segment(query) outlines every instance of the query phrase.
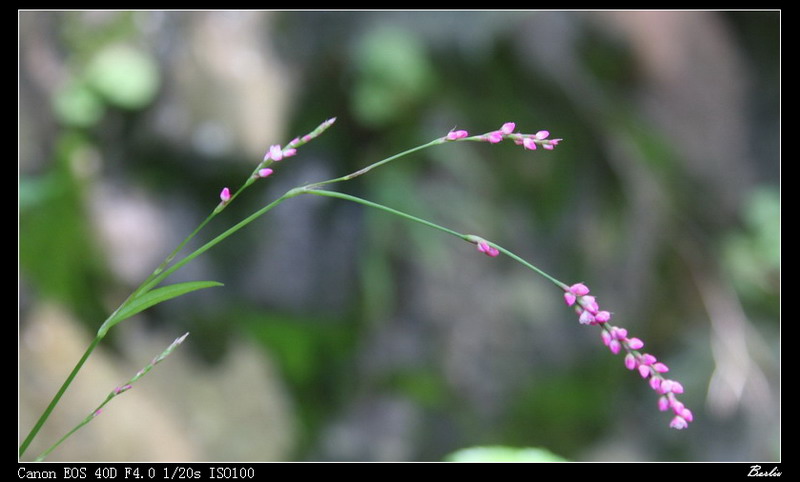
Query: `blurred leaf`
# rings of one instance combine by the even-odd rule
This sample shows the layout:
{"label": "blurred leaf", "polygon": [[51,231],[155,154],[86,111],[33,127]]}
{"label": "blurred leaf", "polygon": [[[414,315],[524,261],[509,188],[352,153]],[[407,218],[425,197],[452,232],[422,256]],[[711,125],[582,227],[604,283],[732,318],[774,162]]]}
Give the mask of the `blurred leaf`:
{"label": "blurred leaf", "polygon": [[485,447],[475,447],[459,450],[445,457],[445,461],[456,462],[566,462],[567,460],[545,449],[539,448],[518,448],[503,446],[489,446]]}
{"label": "blurred leaf", "polygon": [[78,127],[87,127],[95,124],[101,117],[104,111],[104,107],[103,103],[94,92],[83,83],[79,82],[72,82],[63,89],[55,94],[53,101],[55,112],[59,119],[66,124]]}
{"label": "blurred leaf", "polygon": [[87,82],[112,104],[123,108],[134,109],[142,108],[154,99],[159,86],[158,69],[154,60],[147,54],[131,47],[122,45],[115,45],[103,49],[90,63],[86,71]]}
{"label": "blurred leaf", "polygon": [[431,90],[434,73],[426,54],[424,46],[413,34],[400,30],[381,28],[373,31],[362,38],[356,53],[355,64],[358,71],[358,76],[353,95],[353,111],[365,123],[375,125],[383,125],[399,117]]}

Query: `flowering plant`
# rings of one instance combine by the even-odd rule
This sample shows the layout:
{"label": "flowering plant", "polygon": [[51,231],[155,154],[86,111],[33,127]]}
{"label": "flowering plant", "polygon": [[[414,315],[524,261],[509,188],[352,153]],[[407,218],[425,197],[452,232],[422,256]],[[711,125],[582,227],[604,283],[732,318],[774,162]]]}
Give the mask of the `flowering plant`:
{"label": "flowering plant", "polygon": [[[658,406],[661,411],[671,410],[674,414],[669,426],[678,429],[686,428],[693,419],[692,412],[677,399],[677,395],[683,393],[683,387],[679,382],[663,377],[669,368],[650,354],[641,352],[644,344],[640,339],[628,336],[627,330],[610,324],[612,313],[601,308],[584,283],[568,285],[558,280],[501,246],[478,235],[461,233],[426,220],[371,201],[328,189],[331,185],[347,181],[363,175],[376,168],[418,151],[445,143],[468,141],[496,144],[508,139],[527,150],[553,150],[563,140],[559,138],[550,139],[548,130],[541,130],[532,135],[515,132],[516,126],[513,122],[504,123],[499,129],[480,135],[470,136],[466,130],[456,129],[427,143],[407,150],[340,177],[293,188],[281,196],[177,261],[173,262],[195,236],[215,217],[256,181],[272,176],[275,172],[276,164],[296,155],[299,148],[319,136],[335,123],[335,118],[330,118],[306,135],[295,138],[284,146],[271,145],[261,161],[238,189],[233,191],[227,186],[222,188],[219,194],[219,202],[205,220],[176,247],[165,259],[101,325],[95,338],[20,447],[19,456],[23,455],[76,375],[96,347],[113,326],[150,307],[191,292],[222,285],[213,281],[196,281],[160,286],[170,275],[242,228],[285,201],[304,194],[335,198],[352,202],[383,211],[457,237],[476,246],[478,251],[492,258],[504,254],[549,280],[562,290],[565,302],[576,310],[579,323],[586,325],[600,325],[603,343],[615,354],[625,351],[624,364],[628,369],[637,371],[659,395]],[[185,334],[168,347],[165,351],[127,382],[114,389],[97,408],[74,428],[41,455],[41,460],[72,434],[100,414],[103,407],[115,397],[131,389],[134,383],[168,355],[186,338]]]}

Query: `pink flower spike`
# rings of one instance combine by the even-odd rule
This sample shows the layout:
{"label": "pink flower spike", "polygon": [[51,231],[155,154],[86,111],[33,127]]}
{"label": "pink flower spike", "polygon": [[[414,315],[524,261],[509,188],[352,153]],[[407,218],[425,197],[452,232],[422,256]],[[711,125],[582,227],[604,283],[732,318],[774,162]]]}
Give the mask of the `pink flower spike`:
{"label": "pink flower spike", "polygon": [[625,356],[624,362],[627,369],[632,370],[636,368],[637,363],[633,355],[629,353]]}
{"label": "pink flower spike", "polygon": [[671,422],[670,427],[675,429],[680,430],[684,429],[688,427],[688,424],[686,420],[680,416],[675,416]]}
{"label": "pink flower spike", "polygon": [[669,368],[664,363],[658,362],[653,365],[654,370],[659,373],[665,373],[669,371]]}
{"label": "pink flower spike", "polygon": [[487,242],[483,241],[478,243],[477,248],[479,251],[491,257],[495,257],[499,255],[499,251],[495,248],[490,246]]}
{"label": "pink flower spike", "polygon": [[258,172],[258,176],[262,178],[265,178],[269,176],[274,172],[272,169],[268,168],[263,168],[265,169],[260,169]]}
{"label": "pink flower spike", "polygon": [[529,138],[531,137],[527,137],[522,140],[522,143],[525,149],[531,150],[535,150],[537,149],[537,145],[533,138]]}
{"label": "pink flower spike", "polygon": [[587,295],[590,291],[588,287],[585,284],[581,283],[576,283],[569,288],[570,291],[577,296],[582,296]]}
{"label": "pink flower spike", "polygon": [[570,306],[574,305],[574,304],[576,300],[576,296],[573,294],[569,292],[565,292],[564,294],[564,298],[567,305]]}
{"label": "pink flower spike", "polygon": [[599,311],[595,316],[595,320],[599,323],[603,323],[607,322],[611,319],[611,315],[610,312],[606,311]]}
{"label": "pink flower spike", "polygon": [[627,343],[628,347],[633,350],[637,350],[643,348],[644,344],[640,339],[636,338],[630,338]]}
{"label": "pink flower spike", "polygon": [[270,156],[273,160],[277,162],[282,160],[283,158],[283,153],[281,149],[280,145],[272,145],[269,152]]}
{"label": "pink flower spike", "polygon": [[513,132],[515,128],[515,123],[513,122],[506,122],[508,123],[504,123],[500,130],[503,134],[507,135],[513,133]]}
{"label": "pink flower spike", "polygon": [[231,194],[229,189],[230,188],[227,187],[223,188],[220,194],[220,198],[223,203],[227,203],[231,198]]}
{"label": "pink flower spike", "polygon": [[638,370],[642,378],[648,378],[650,375],[651,371],[649,366],[645,365],[639,365]]}

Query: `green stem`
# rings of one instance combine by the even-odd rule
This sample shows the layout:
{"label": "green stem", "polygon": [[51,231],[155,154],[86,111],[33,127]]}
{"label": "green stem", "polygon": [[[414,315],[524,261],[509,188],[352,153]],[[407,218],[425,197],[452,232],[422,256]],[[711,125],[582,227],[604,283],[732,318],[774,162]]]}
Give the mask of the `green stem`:
{"label": "green stem", "polygon": [[[341,199],[357,203],[393,214],[405,219],[412,221],[457,237],[468,242],[472,242],[473,236],[464,234],[458,232],[426,220],[383,205],[347,194],[338,192],[305,188],[300,191],[301,193]],[[496,248],[501,252],[550,281],[560,288],[564,290],[568,289],[568,285],[551,276],[512,252],[494,243],[487,241],[487,243]]]}
{"label": "green stem", "polygon": [[65,392],[90,355],[102,339],[102,336],[97,336],[91,343],[82,357],[76,365],[48,406],[19,448],[19,457],[22,457],[26,450],[50,415],[53,410],[58,403]]}

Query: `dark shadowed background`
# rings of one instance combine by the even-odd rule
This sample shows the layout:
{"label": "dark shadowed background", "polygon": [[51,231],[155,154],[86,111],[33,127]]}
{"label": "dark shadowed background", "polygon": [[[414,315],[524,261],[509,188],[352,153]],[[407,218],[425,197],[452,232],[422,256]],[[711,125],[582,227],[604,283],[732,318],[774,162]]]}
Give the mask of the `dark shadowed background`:
{"label": "dark shadowed background", "polygon": [[490,445],[544,448],[569,460],[674,461],[776,460],[780,458],[780,87],[780,12],[346,12],[27,12],[19,12],[19,437],[21,442],[106,317],[216,205],[222,186],[238,186],[273,144],[285,144],[333,115],[339,119],[329,131],[277,166],[274,176],[253,186],[200,234],[195,247],[296,185],[336,177],[459,128],[479,135],[512,120],[523,133],[546,129],[563,141],[554,151],[526,151],[512,144],[454,143],[423,151],[339,187],[345,191],[499,243],[565,282],[586,282],[617,324],[641,339],[687,389],[682,398],[696,419],[684,432],[669,429],[669,415],[658,411],[656,394],[601,343],[598,328],[581,326],[552,284],[507,258],[481,256],[471,244],[343,200],[301,197],[289,200],[175,275],[174,281],[215,280],[226,284],[160,305],[114,327],[25,457],[35,457],[179,335],[192,333],[181,348],[52,455],[50,460],[439,460],[461,448]]}

